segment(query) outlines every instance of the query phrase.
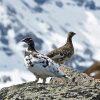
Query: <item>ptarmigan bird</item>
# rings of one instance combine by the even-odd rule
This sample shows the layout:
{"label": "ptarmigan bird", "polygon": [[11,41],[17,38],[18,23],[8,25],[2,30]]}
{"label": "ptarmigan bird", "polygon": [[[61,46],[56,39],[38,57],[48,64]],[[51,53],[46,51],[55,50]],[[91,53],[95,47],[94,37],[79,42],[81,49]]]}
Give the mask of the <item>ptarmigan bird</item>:
{"label": "ptarmigan bird", "polygon": [[67,41],[64,45],[60,47],[55,49],[52,51],[48,53],[47,52],[47,56],[56,62],[56,63],[63,64],[66,59],[67,61],[70,57],[71,59],[71,57],[74,53],[74,49],[72,41],[72,37],[77,33],[71,32],[69,32],[68,35]]}
{"label": "ptarmigan bird", "polygon": [[54,62],[53,60],[46,56],[37,52],[35,48],[35,45],[33,40],[31,39],[33,38],[27,37],[22,40],[22,41],[28,44],[28,48],[26,49],[25,54],[24,60],[25,64],[29,71],[30,71],[36,76],[36,80],[34,81],[35,83],[38,82],[39,78],[42,78],[43,79],[43,83],[45,84],[47,76],[48,77],[68,77],[59,69],[59,65]]}

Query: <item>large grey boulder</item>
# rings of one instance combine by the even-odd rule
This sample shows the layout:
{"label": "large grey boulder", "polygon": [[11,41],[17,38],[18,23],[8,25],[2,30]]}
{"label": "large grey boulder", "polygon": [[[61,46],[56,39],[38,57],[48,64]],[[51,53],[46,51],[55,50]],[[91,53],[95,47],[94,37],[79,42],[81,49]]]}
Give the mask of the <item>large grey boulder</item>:
{"label": "large grey boulder", "polygon": [[64,78],[53,78],[51,79],[49,84],[45,84],[45,85],[41,83],[32,83],[34,82],[25,83],[4,88],[0,90],[0,100],[100,100],[100,80],[96,80],[88,76],[84,73],[82,73],[76,72],[68,68],[61,67],[61,69],[72,79]]}

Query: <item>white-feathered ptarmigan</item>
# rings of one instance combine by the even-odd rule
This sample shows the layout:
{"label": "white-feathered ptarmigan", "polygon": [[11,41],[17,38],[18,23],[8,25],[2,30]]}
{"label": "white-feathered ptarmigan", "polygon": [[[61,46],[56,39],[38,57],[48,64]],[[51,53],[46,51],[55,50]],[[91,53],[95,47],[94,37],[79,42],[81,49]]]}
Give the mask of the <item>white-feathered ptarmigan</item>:
{"label": "white-feathered ptarmigan", "polygon": [[27,37],[21,40],[29,45],[28,46],[28,47],[25,51],[25,55],[24,60],[25,64],[29,71],[30,71],[36,76],[36,80],[33,82],[37,83],[40,77],[41,78],[43,79],[43,83],[45,84],[47,76],[48,77],[69,77],[65,75],[64,72],[63,72],[59,69],[59,65],[54,62],[53,60],[48,57],[44,55],[39,53],[39,52],[36,51],[34,42],[31,37]]}
{"label": "white-feathered ptarmigan", "polygon": [[56,62],[56,63],[63,64],[65,60],[69,60],[74,53],[74,49],[72,41],[72,37],[77,33],[71,32],[69,32],[68,35],[67,42],[62,46],[51,51],[47,53],[48,58],[49,57]]}

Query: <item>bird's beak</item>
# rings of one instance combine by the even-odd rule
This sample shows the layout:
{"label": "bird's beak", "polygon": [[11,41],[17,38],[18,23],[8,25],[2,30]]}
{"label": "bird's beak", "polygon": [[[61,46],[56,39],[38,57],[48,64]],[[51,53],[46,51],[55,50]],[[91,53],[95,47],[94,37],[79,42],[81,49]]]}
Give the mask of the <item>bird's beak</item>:
{"label": "bird's beak", "polygon": [[76,35],[76,33],[72,34],[75,35]]}
{"label": "bird's beak", "polygon": [[19,42],[25,42],[25,40],[23,39]]}

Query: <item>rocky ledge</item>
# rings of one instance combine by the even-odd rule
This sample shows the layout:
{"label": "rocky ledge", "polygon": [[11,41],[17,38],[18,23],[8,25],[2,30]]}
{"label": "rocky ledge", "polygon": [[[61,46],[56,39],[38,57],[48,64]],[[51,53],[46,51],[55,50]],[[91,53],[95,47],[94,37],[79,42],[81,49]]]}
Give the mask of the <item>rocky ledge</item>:
{"label": "rocky ledge", "polygon": [[0,100],[100,100],[100,80],[96,80],[90,77],[84,73],[82,73],[76,72],[68,68],[61,67],[61,69],[72,79],[64,78],[53,78],[51,79],[49,84],[45,84],[39,83],[36,84],[32,82],[26,83],[21,84],[12,86],[11,87],[7,87],[0,90]]}

